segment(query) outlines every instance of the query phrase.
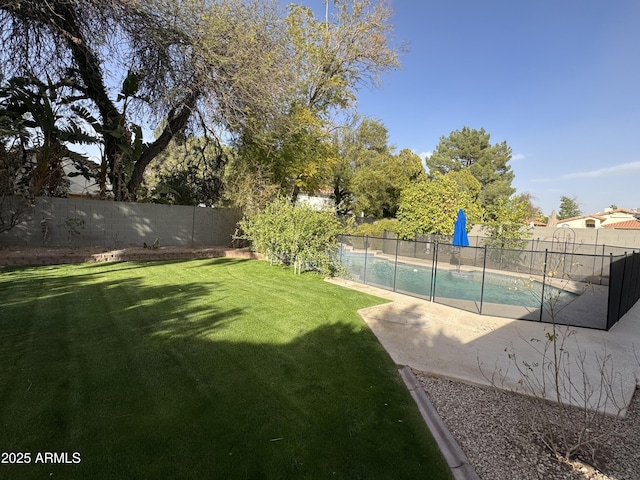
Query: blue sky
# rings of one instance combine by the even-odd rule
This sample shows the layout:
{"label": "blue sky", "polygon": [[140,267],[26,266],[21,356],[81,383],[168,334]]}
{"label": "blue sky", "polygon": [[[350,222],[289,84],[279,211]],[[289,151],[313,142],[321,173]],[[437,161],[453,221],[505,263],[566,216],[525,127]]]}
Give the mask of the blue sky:
{"label": "blue sky", "polygon": [[[420,154],[432,151],[441,137],[465,126],[477,129],[484,128],[491,136],[491,143],[506,141],[513,151],[511,166],[516,175],[513,184],[519,193],[529,192],[546,215],[559,208],[560,196],[576,197],[584,214],[600,211],[612,204],[628,208],[640,208],[640,0],[391,0],[395,40],[408,42],[409,52],[402,56],[402,69],[385,74],[381,89],[361,89],[358,100],[360,114],[380,119],[389,130],[390,141],[397,149],[408,148]],[[303,3],[323,11],[324,0],[308,0]]]}

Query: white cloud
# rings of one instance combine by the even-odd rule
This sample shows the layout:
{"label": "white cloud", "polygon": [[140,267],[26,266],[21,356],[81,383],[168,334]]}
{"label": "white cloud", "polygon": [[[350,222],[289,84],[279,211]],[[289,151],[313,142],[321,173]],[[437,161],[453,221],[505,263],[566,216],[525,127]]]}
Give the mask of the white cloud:
{"label": "white cloud", "polygon": [[418,156],[423,160],[425,160],[431,156],[433,152],[429,151],[425,152],[417,153]]}
{"label": "white cloud", "polygon": [[520,153],[513,155],[511,158],[512,161],[516,161],[525,159],[527,157],[523,154]]}
{"label": "white cloud", "polygon": [[631,162],[622,164],[596,170],[566,174],[561,176],[562,179],[585,178],[596,178],[610,176],[623,176],[640,174],[640,162]]}
{"label": "white cloud", "polygon": [[549,182],[573,179],[598,178],[605,177],[626,177],[640,174],[640,161],[636,162],[631,162],[595,170],[571,173],[557,176],[552,178],[545,178],[533,179],[532,182],[537,183]]}

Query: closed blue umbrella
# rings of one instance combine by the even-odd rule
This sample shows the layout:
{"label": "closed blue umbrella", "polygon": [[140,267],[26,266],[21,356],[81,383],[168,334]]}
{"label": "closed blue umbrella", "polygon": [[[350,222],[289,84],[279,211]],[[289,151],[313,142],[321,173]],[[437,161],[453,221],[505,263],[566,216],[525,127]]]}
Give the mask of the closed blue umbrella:
{"label": "closed blue umbrella", "polygon": [[[457,218],[454,225],[454,233],[452,243],[453,246],[460,247],[464,247],[469,246],[468,236],[466,230],[466,217],[464,213],[463,209],[459,209],[458,213]],[[458,263],[457,268],[459,272],[460,269],[460,248],[458,248]]]}
{"label": "closed blue umbrella", "polygon": [[462,247],[469,246],[469,242],[466,230],[466,217],[463,209],[459,209],[456,221],[454,227],[454,232],[452,244],[455,246]]}

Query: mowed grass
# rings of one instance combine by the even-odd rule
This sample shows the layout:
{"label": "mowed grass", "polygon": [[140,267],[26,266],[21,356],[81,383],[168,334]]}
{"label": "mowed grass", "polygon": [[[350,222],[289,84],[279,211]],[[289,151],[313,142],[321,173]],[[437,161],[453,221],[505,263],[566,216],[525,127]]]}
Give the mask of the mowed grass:
{"label": "mowed grass", "polygon": [[[294,276],[291,271],[257,261],[220,259],[197,261],[94,264],[0,269],[0,452],[30,453],[30,464],[0,464],[0,478],[128,479],[327,478],[451,478],[447,467],[393,363],[356,311],[383,301],[330,284],[313,274]],[[48,451],[71,463],[36,463]]]}

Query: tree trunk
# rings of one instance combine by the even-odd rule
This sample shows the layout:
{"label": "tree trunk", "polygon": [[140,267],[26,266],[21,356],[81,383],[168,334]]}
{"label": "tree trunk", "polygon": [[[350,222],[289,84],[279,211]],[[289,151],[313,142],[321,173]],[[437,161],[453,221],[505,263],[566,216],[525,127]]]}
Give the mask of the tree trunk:
{"label": "tree trunk", "polygon": [[178,133],[184,131],[197,99],[197,94],[191,92],[179,110],[172,109],[169,113],[166,127],[155,141],[146,148],[135,164],[126,189],[135,201],[137,191],[142,183],[144,172],[147,167],[158,155],[164,151],[173,137]]}

